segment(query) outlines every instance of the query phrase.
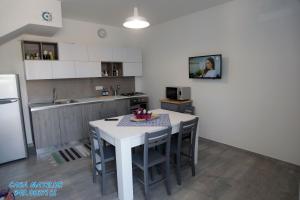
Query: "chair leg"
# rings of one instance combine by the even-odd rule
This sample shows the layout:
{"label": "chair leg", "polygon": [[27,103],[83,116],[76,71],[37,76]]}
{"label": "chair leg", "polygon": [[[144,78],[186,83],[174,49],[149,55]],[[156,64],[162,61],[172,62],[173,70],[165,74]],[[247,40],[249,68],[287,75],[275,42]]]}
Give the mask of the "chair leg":
{"label": "chair leg", "polygon": [[175,160],[177,159],[176,154],[174,154],[173,159],[174,164],[176,164],[177,161]]}
{"label": "chair leg", "polygon": [[105,180],[106,178],[104,173],[102,171],[101,178],[101,191],[102,195],[105,195],[105,191],[106,193],[105,188],[105,183],[106,181]]}
{"label": "chair leg", "polygon": [[149,198],[149,180],[148,171],[150,171],[146,168],[145,170],[144,168],[144,185],[145,199],[148,200]]}
{"label": "chair leg", "polygon": [[101,175],[101,191],[102,195],[104,195],[106,191],[105,189],[106,189],[105,185],[106,181],[106,170],[104,166],[102,164]]}
{"label": "chair leg", "polygon": [[149,167],[149,172],[151,181],[154,181],[153,170],[154,168],[152,166],[150,169]]}
{"label": "chair leg", "polygon": [[92,165],[92,171],[93,179],[93,183],[97,182],[96,181],[96,167],[93,163]]}
{"label": "chair leg", "polygon": [[92,161],[92,168],[93,182],[94,184],[96,181],[96,158],[93,156],[95,156],[93,147],[91,150],[91,154],[90,154]]}
{"label": "chair leg", "polygon": [[170,162],[171,161],[167,160],[165,165],[165,169],[166,183],[166,187],[168,195],[171,195],[170,180]]}
{"label": "chair leg", "polygon": [[180,157],[180,153],[181,152],[177,153],[176,158],[176,172],[177,184],[180,185],[181,185],[181,166],[180,168],[181,162]]}
{"label": "chair leg", "polygon": [[194,150],[192,150],[191,160],[192,172],[192,176],[195,176],[195,166],[194,157],[195,159],[194,154]]}

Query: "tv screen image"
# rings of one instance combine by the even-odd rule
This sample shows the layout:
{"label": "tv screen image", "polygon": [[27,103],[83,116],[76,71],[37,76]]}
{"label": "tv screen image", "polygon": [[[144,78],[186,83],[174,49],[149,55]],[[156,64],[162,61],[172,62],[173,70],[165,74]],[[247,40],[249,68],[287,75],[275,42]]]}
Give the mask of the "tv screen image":
{"label": "tv screen image", "polygon": [[190,57],[189,60],[189,78],[209,79],[220,79],[222,75],[222,57],[221,53],[216,55],[210,55],[204,56]]}

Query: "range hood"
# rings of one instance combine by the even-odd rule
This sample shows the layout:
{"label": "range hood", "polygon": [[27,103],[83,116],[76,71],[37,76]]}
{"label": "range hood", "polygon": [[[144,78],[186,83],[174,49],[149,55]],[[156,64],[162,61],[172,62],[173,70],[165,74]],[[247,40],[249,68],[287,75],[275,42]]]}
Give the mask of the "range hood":
{"label": "range hood", "polygon": [[0,5],[0,45],[12,39],[17,37],[22,34],[31,34],[43,36],[51,36],[58,31],[62,26],[61,0],[59,0],[1,0]]}

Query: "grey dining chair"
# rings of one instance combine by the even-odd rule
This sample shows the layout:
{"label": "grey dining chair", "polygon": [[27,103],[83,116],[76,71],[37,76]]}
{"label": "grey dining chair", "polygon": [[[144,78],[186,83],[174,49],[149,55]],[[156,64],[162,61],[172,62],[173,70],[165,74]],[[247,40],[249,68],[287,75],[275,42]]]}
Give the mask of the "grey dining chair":
{"label": "grey dining chair", "polygon": [[[172,127],[167,127],[169,128],[159,131],[145,134],[145,139],[144,146],[143,150],[139,151],[135,151],[132,156],[132,161],[134,166],[143,171],[144,174],[143,179],[137,178],[144,185],[145,199],[149,199],[150,194],[149,193],[149,188],[156,184],[164,181],[166,185],[167,194],[171,195],[170,182],[170,153],[171,137],[171,133]],[[158,166],[164,165],[164,175],[159,179],[154,181],[152,177],[149,181],[149,175],[151,176],[152,168]]]}
{"label": "grey dining chair", "polygon": [[96,174],[98,173],[100,176],[100,180],[101,190],[102,194],[105,194],[106,183],[107,181],[107,176],[111,174],[115,173],[115,170],[108,170],[107,163],[115,161],[115,150],[114,146],[110,145],[105,145],[104,141],[101,137],[99,129],[95,127],[90,126],[90,139],[91,147],[92,167],[93,181],[95,184],[96,180]]}
{"label": "grey dining chair", "polygon": [[194,119],[189,121],[181,122],[180,125],[179,134],[178,132],[177,137],[173,137],[171,143],[171,152],[170,150],[171,157],[174,157],[176,162],[176,170],[177,184],[181,186],[181,174],[182,156],[186,157],[188,161],[188,162],[191,166],[192,172],[192,176],[195,176],[195,167],[194,158],[195,152],[196,136],[198,121],[198,116]]}

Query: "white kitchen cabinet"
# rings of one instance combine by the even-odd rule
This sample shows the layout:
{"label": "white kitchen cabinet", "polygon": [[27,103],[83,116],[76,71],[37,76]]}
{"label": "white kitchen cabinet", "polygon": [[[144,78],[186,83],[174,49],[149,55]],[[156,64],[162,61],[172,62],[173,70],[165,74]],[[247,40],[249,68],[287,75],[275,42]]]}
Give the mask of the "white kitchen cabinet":
{"label": "white kitchen cabinet", "polygon": [[101,77],[101,63],[99,62],[82,62],[78,61],[76,62],[75,63],[76,77],[79,78],[97,77]]}
{"label": "white kitchen cabinet", "polygon": [[99,45],[89,45],[88,48],[88,57],[89,61],[113,61],[113,50],[112,48],[102,47]]}
{"label": "white kitchen cabinet", "polygon": [[116,62],[122,62],[126,60],[126,48],[113,48],[113,61]]}
{"label": "white kitchen cabinet", "polygon": [[59,54],[59,60],[64,61],[88,61],[88,52],[87,47],[88,46],[79,44],[71,43],[60,43],[58,44]]}
{"label": "white kitchen cabinet", "polygon": [[75,68],[74,63],[73,61],[52,61],[52,67],[53,75],[53,79],[73,78],[76,78],[76,72]]}
{"label": "white kitchen cabinet", "polygon": [[143,76],[142,63],[128,63],[124,62],[123,65],[123,76]]}
{"label": "white kitchen cabinet", "polygon": [[99,45],[89,45],[88,48],[88,55],[89,61],[103,61],[122,62],[142,62],[142,54],[140,49],[136,48],[114,48],[102,47]]}
{"label": "white kitchen cabinet", "polygon": [[142,61],[142,54],[140,49],[136,48],[126,48],[125,51],[125,58],[124,62],[134,62],[141,63]]}
{"label": "white kitchen cabinet", "polygon": [[33,80],[48,79],[52,79],[52,66],[51,61],[47,61],[31,60],[25,60],[24,62],[25,64],[26,80]]}

